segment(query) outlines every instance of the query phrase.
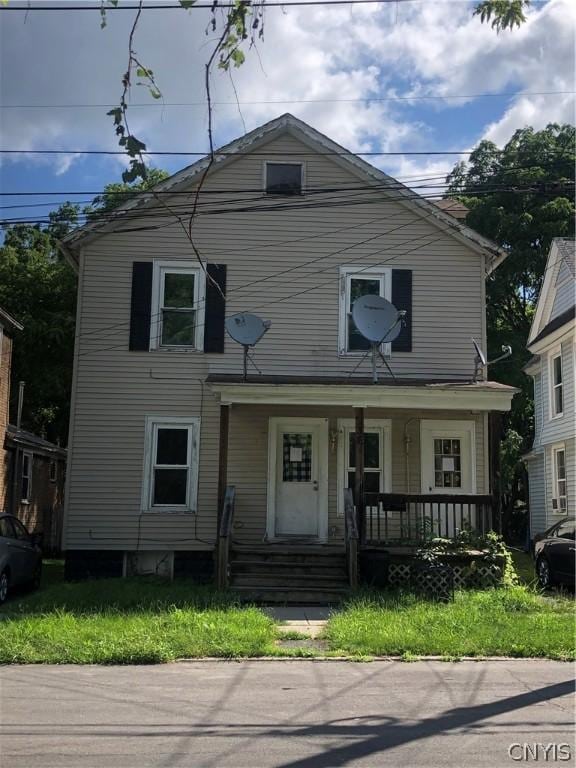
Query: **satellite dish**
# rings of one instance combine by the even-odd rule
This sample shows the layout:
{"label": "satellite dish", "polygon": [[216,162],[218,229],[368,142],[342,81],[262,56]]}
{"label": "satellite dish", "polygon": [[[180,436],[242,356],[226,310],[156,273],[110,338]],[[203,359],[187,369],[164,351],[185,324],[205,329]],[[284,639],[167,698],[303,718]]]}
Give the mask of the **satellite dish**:
{"label": "satellite dish", "polygon": [[377,383],[376,354],[380,355],[390,374],[394,377],[391,369],[388,363],[381,353],[379,347],[383,343],[392,341],[398,337],[404,325],[405,311],[398,311],[394,305],[381,296],[365,295],[356,300],[352,308],[352,318],[356,327],[363,337],[371,343],[372,359],[373,383]]}
{"label": "satellite dish", "polygon": [[474,346],[476,353],[476,358],[479,363],[483,366],[487,365],[487,360],[484,354],[477,341],[472,337],[472,342]]}
{"label": "satellite dish", "polygon": [[225,324],[226,330],[233,340],[244,346],[255,346],[271,326],[270,321],[265,321],[256,315],[245,313],[239,313],[226,319]]}
{"label": "satellite dish", "polygon": [[[247,363],[249,356],[248,351],[250,347],[254,347],[271,326],[271,322],[263,320],[259,317],[255,315],[247,313],[240,313],[226,318],[225,327],[227,332],[233,340],[242,345],[244,350],[243,367],[243,378],[245,382],[247,378]],[[259,370],[252,358],[250,359],[254,366]]]}
{"label": "satellite dish", "polygon": [[398,318],[398,313],[395,307],[383,297],[371,295],[365,295],[356,300],[352,308],[352,317],[357,330],[371,343],[380,343],[391,330]]}

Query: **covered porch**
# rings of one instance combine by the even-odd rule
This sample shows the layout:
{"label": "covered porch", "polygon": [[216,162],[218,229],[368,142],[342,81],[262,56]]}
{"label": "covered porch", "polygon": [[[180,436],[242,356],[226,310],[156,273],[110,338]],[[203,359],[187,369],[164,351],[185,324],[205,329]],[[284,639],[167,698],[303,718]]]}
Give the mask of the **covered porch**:
{"label": "covered porch", "polygon": [[350,547],[414,547],[432,536],[452,537],[465,528],[483,533],[499,527],[497,495],[498,470],[489,444],[499,442],[500,413],[509,409],[514,389],[493,383],[405,382],[374,385],[370,382],[309,379],[301,381],[260,377],[245,382],[230,376],[211,376],[208,383],[220,400],[219,533],[221,582],[228,579],[230,553],[250,550],[281,554],[301,552],[349,555]]}

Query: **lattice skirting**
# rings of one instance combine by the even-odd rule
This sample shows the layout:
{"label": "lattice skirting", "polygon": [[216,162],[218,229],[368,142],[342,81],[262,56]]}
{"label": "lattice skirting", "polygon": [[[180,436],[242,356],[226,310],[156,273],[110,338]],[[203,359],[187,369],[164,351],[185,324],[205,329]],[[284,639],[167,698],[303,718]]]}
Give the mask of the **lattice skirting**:
{"label": "lattice skirting", "polygon": [[[503,577],[502,569],[498,566],[493,564],[481,563],[474,561],[467,565],[458,564],[452,565],[454,589],[473,588],[486,588],[497,587],[501,585]],[[389,563],[388,568],[388,583],[393,586],[411,587],[411,568],[409,563]]]}

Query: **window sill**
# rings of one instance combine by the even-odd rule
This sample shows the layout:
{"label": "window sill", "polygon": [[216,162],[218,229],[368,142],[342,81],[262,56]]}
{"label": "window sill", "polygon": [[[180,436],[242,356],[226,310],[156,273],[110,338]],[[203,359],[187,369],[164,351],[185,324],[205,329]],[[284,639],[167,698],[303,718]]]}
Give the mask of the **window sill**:
{"label": "window sill", "polygon": [[187,516],[196,514],[196,511],[189,508],[184,509],[180,508],[162,507],[164,508],[154,508],[146,509],[142,510],[142,514],[148,515],[152,514],[163,515],[167,514],[172,515],[182,514]]}
{"label": "window sill", "polygon": [[203,350],[197,347],[189,346],[162,346],[158,347],[154,347],[150,349],[151,352],[166,353],[202,353],[203,355]]}
{"label": "window sill", "polygon": [[564,411],[553,416],[550,416],[549,421],[555,421],[563,418],[564,414]]}

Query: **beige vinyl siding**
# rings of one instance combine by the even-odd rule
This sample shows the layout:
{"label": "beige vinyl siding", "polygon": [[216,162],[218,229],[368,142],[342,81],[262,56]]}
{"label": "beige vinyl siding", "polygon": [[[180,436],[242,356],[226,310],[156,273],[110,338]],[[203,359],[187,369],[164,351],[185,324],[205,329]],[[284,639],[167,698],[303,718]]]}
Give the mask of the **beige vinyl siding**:
{"label": "beige vinyl siding", "polygon": [[[155,230],[108,233],[86,244],[82,252],[81,303],[68,482],[66,548],[120,549],[211,548],[215,537],[219,424],[218,405],[208,386],[199,384],[210,373],[241,373],[241,348],[227,337],[224,355],[176,351],[128,352],[132,262],[159,259],[197,263],[182,228],[169,217],[152,216],[127,221],[126,228],[167,224]],[[194,240],[205,262],[227,264],[228,297],[226,312],[253,311],[272,321],[272,328],[255,350],[255,358],[262,373],[285,375],[346,375],[359,358],[338,356],[339,266],[355,264],[361,268],[376,265],[413,270],[413,352],[392,354],[391,365],[397,376],[467,380],[473,371],[472,336],[484,342],[483,300],[484,258],[411,207],[386,199],[353,205],[317,207],[317,195],[291,198],[286,203],[306,206],[301,210],[229,211],[261,193],[264,156],[244,156],[224,163],[207,182],[206,190],[230,190],[225,194],[204,197],[208,204],[194,223]],[[201,416],[199,515],[140,513],[145,415]],[[243,475],[239,504],[251,507],[245,524],[250,531],[250,514],[260,514],[264,504],[262,483],[268,460],[261,462],[263,448],[252,439],[249,446],[230,445],[240,465],[252,451],[259,476]],[[366,185],[366,178],[350,171],[332,158],[304,156],[307,187]],[[310,148],[288,136],[269,143],[270,152],[310,152]],[[190,209],[190,198],[176,195],[168,204]],[[335,204],[359,192],[342,192],[333,194]],[[228,213],[209,215],[209,210],[228,207]],[[279,206],[278,198],[263,201],[264,206]],[[401,463],[394,471],[395,482],[400,483]],[[367,375],[367,361],[357,375]],[[373,242],[359,243],[379,234]],[[395,443],[400,456],[404,447]]]}
{"label": "beige vinyl siding", "polygon": [[[236,487],[236,508],[234,540],[238,542],[254,543],[264,541],[266,530],[268,452],[269,417],[305,417],[328,418],[330,431],[338,429],[338,419],[354,419],[353,409],[342,409],[333,407],[315,408],[300,406],[231,406],[228,466],[228,482]],[[392,427],[391,443],[392,483],[391,492],[407,492],[420,493],[420,419],[471,419],[475,421],[477,493],[489,493],[487,463],[484,453],[484,420],[481,416],[462,412],[424,411],[416,412],[367,409],[366,419],[390,419]],[[337,515],[338,471],[336,450],[329,450],[328,465],[329,535],[330,539],[341,539],[343,535],[343,518]],[[409,437],[409,465],[410,489],[407,484],[404,431],[406,426]]]}

